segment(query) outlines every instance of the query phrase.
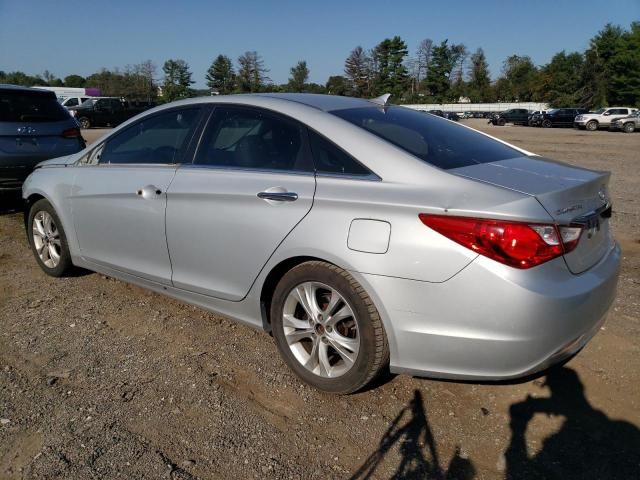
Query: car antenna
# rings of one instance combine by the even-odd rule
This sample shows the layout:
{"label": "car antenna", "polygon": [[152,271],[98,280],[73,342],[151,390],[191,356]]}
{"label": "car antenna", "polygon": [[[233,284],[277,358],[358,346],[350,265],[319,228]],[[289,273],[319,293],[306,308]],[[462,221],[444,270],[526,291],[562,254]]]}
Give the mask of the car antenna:
{"label": "car antenna", "polygon": [[388,101],[391,96],[390,92],[377,97],[369,100],[369,101],[384,107],[388,106]]}

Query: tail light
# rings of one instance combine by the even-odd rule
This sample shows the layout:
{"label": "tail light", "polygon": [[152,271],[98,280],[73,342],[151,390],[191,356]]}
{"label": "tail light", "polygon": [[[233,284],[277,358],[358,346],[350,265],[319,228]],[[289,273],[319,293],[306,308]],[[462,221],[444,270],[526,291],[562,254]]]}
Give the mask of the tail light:
{"label": "tail light", "polygon": [[61,136],[65,138],[77,138],[81,136],[81,132],[79,128],[70,128],[66,129],[62,132]]}
{"label": "tail light", "polygon": [[543,263],[569,252],[577,246],[582,230],[580,226],[558,226],[551,224],[533,224],[487,219],[425,214],[419,214],[422,223],[455,242],[480,254],[507,265],[521,269],[527,269]]}

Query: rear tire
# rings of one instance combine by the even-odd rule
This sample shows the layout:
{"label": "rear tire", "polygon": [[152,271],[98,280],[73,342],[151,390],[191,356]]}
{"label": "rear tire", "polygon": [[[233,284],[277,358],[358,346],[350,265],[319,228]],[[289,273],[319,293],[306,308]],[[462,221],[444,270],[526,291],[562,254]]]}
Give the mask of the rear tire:
{"label": "rear tire", "polygon": [[626,133],[633,133],[635,130],[635,124],[632,122],[628,122],[623,125],[623,131]]}
{"label": "rear tire", "polygon": [[284,275],[275,289],[271,309],[272,330],[276,344],[285,362],[302,381],[320,390],[335,394],[347,394],[360,390],[380,374],[389,363],[389,348],[383,325],[378,312],[368,294],[348,272],[334,265],[320,261],[309,261],[296,266]]}
{"label": "rear tire", "polygon": [[73,271],[73,265],[68,247],[67,239],[61,222],[53,207],[47,200],[41,199],[33,204],[29,212],[27,226],[28,239],[33,253],[41,269],[48,275],[55,277],[61,277],[67,275]]}
{"label": "rear tire", "polygon": [[592,121],[587,122],[586,126],[585,126],[588,131],[594,131],[598,130],[598,122],[594,120],[590,120]]}
{"label": "rear tire", "polygon": [[91,123],[88,117],[80,117],[78,120],[78,122],[81,128],[84,129],[88,129],[91,127]]}

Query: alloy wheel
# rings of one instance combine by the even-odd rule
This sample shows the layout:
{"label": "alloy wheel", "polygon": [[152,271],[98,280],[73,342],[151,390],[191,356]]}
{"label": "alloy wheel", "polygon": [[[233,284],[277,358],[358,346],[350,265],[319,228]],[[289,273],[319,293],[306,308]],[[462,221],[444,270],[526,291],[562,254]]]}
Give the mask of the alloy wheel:
{"label": "alloy wheel", "polygon": [[38,211],[33,218],[32,235],[35,249],[37,254],[44,265],[49,268],[55,268],[60,262],[62,252],[62,248],[59,230],[58,229],[51,214],[45,211]]}
{"label": "alloy wheel", "polygon": [[337,290],[327,285],[317,282],[304,282],[291,290],[284,303],[282,324],[286,341],[296,360],[309,371],[323,378],[334,378],[344,375],[356,362],[360,345],[360,338],[354,310]]}

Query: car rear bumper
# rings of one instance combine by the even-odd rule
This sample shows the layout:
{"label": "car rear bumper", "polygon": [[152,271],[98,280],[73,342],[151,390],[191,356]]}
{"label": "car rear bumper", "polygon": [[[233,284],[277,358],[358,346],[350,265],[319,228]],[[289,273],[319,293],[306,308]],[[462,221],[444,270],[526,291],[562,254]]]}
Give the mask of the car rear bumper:
{"label": "car rear bumper", "polygon": [[443,378],[489,380],[502,380],[522,377],[543,369],[579,351],[597,332],[604,321],[615,294],[620,263],[620,249],[615,243],[597,265],[580,275],[571,275],[563,259],[557,259],[529,270],[516,270],[480,256],[454,277],[444,283],[431,283],[372,275],[363,275],[386,320],[385,326],[389,334],[391,353],[391,371]]}

